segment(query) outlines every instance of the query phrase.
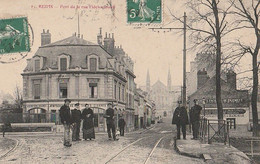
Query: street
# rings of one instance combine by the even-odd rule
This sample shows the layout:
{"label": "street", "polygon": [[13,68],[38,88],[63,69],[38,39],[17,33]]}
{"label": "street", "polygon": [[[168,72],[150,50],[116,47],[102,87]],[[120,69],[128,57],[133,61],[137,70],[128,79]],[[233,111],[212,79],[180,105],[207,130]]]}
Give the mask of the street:
{"label": "street", "polygon": [[62,135],[51,135],[19,136],[9,136],[9,137],[18,141],[17,147],[3,158],[1,158],[0,162],[9,163],[86,163],[126,163],[197,163],[204,163],[201,159],[191,158],[179,155],[173,148],[173,137],[172,128],[175,134],[175,126],[170,124],[170,118],[166,119],[165,118],[163,123],[157,124],[149,130],[142,131],[142,133],[138,132],[129,133],[124,137],[120,137],[119,141],[109,141],[106,134],[97,134],[95,141],[85,141],[73,142],[72,147],[68,148],[64,147],[62,143]]}

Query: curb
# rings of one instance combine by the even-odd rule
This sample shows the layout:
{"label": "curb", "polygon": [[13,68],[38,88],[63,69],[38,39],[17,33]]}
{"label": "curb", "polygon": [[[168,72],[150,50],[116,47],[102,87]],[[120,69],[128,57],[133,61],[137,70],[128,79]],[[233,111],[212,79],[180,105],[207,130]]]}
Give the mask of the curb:
{"label": "curb", "polygon": [[17,148],[19,144],[19,141],[17,139],[13,139],[9,138],[8,139],[16,141],[16,143],[10,150],[0,157],[0,161],[1,160],[6,157],[6,156]]}
{"label": "curb", "polygon": [[177,140],[178,139],[174,138],[174,149],[178,154],[189,157],[193,158],[202,159],[205,161],[208,159],[204,158],[206,156],[203,154],[199,154],[198,156],[196,155],[191,154],[183,152],[180,151],[177,145]]}
{"label": "curb", "polygon": [[[26,136],[41,135],[63,135],[63,132],[8,132],[4,135],[9,136]],[[140,129],[138,130],[125,133],[126,134],[135,134],[139,133],[140,134],[145,132],[153,128],[154,128],[154,126],[150,126],[152,127],[149,127],[145,129]],[[101,135],[105,135],[108,133],[104,132],[97,132],[94,134]]]}

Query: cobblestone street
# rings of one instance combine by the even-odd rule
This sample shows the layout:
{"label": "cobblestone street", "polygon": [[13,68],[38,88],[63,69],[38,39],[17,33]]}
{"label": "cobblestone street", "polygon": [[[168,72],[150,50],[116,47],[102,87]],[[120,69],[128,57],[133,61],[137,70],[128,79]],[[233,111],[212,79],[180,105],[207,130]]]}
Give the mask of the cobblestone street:
{"label": "cobblestone street", "polygon": [[18,146],[4,158],[0,162],[7,163],[84,163],[148,163],[204,163],[202,160],[193,158],[184,157],[176,153],[173,148],[173,141],[172,126],[167,122],[158,124],[149,130],[143,131],[143,133],[129,133],[124,137],[120,137],[119,141],[109,141],[106,134],[97,134],[95,141],[85,141],[73,142],[72,147],[68,148],[64,147],[62,141],[62,135],[50,135],[44,136],[44,134],[32,136],[8,136],[11,138],[18,141]]}

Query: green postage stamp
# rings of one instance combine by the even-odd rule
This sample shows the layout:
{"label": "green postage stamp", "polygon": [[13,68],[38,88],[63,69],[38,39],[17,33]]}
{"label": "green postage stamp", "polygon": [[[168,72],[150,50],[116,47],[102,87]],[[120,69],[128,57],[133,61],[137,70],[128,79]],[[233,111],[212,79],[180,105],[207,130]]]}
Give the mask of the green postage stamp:
{"label": "green postage stamp", "polygon": [[127,19],[128,23],[161,23],[162,19],[162,0],[127,0]]}
{"label": "green postage stamp", "polygon": [[26,17],[19,17],[21,18],[1,19],[0,20],[0,54],[16,53],[23,52],[29,52],[30,50],[30,42],[28,28],[28,21]]}

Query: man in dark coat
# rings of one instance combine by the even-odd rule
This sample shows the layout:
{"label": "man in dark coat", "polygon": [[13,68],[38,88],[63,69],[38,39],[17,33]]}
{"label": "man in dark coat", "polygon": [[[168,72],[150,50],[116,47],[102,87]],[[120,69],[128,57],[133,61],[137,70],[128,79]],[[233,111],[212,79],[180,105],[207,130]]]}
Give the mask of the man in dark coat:
{"label": "man in dark coat", "polygon": [[197,100],[195,98],[194,101],[194,105],[191,109],[190,112],[190,123],[192,124],[193,138],[191,139],[198,139],[199,128],[200,120],[200,115],[202,108],[201,106],[197,104]]}
{"label": "man in dark coat", "polygon": [[107,126],[107,131],[109,139],[110,141],[112,137],[111,136],[111,129],[112,131],[113,138],[115,141],[118,140],[116,137],[115,125],[114,120],[114,109],[112,108],[112,104],[110,103],[108,103],[108,109],[106,111],[106,116],[105,114]]}
{"label": "man in dark coat", "polygon": [[72,117],[69,105],[71,101],[69,99],[65,99],[64,102],[65,102],[63,106],[61,106],[60,110],[59,110],[61,122],[64,126],[64,146],[68,147],[72,146],[71,145],[70,130],[72,122]]}
{"label": "man in dark coat", "polygon": [[188,121],[188,115],[186,110],[184,106],[181,106],[182,102],[180,101],[178,101],[178,107],[175,109],[172,120],[172,124],[176,124],[177,128],[177,139],[180,139],[180,128],[182,129],[183,137],[183,139],[186,139],[186,126],[189,122]]}
{"label": "man in dark coat", "polygon": [[121,115],[118,123],[120,130],[120,136],[124,136],[124,130],[126,123],[123,117]]}
{"label": "man in dark coat", "polygon": [[80,131],[81,117],[81,112],[79,108],[79,105],[81,104],[77,103],[75,105],[75,109],[71,111],[72,115],[73,124],[72,141],[78,141],[80,140],[79,135]]}

